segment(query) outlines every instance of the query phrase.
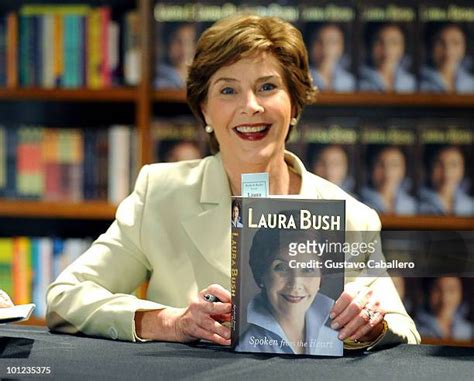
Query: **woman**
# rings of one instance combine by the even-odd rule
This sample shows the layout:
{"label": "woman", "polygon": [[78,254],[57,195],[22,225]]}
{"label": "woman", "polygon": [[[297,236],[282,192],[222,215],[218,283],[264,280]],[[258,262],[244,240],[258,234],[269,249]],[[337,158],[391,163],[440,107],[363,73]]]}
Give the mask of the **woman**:
{"label": "woman", "polygon": [[[203,338],[224,345],[230,344],[230,329],[220,323],[228,318],[231,311],[230,284],[230,225],[231,195],[241,195],[241,173],[269,172],[271,194],[296,194],[308,198],[346,198],[348,228],[354,230],[379,230],[380,222],[375,212],[354,200],[337,187],[307,172],[297,157],[285,151],[285,142],[304,105],[315,98],[308,67],[307,54],[299,30],[275,17],[237,16],[219,21],[205,32],[199,40],[187,84],[187,98],[193,112],[204,125],[217,154],[198,161],[150,165],[141,169],[134,191],[118,208],[115,221],[104,235],[100,236],[90,249],[58,277],[48,290],[48,326],[56,330],[117,338],[124,340],[164,340],[185,342]],[[332,310],[333,322],[343,339],[364,340],[366,347],[383,336],[381,343],[401,342],[417,342],[419,338],[413,323],[405,311],[389,278],[367,279],[359,280],[341,296]],[[147,300],[140,300],[128,294],[149,277]],[[205,294],[215,294],[222,302],[210,303],[204,299]],[[378,296],[378,289],[383,289],[386,296],[382,302]],[[371,318],[377,310],[377,319]]]}
{"label": "woman", "polygon": [[415,215],[417,211],[417,205],[414,197],[409,195],[405,188],[406,176],[406,163],[405,156],[400,148],[393,146],[386,146],[379,150],[370,166],[371,168],[371,186],[365,186],[361,191],[361,200],[379,212],[389,214]]}
{"label": "woman", "polygon": [[324,24],[315,31],[310,46],[311,56],[311,60],[314,66],[310,68],[311,73],[314,83],[318,89],[324,91],[349,92],[355,90],[355,80],[353,75],[345,69],[342,63],[344,55],[344,33],[341,27],[336,24]]}
{"label": "woman", "polygon": [[400,92],[414,92],[416,89],[416,82],[414,76],[407,71],[404,67],[403,62],[405,54],[405,36],[400,26],[396,24],[383,24],[371,37],[369,64],[361,68],[361,75],[359,87],[361,91]]}
{"label": "woman", "polygon": [[[329,316],[335,300],[320,292],[322,270],[309,268],[299,269],[290,267],[290,262],[303,263],[315,259],[322,263],[322,259],[312,254],[299,253],[297,257],[288,255],[288,246],[292,243],[316,239],[313,231],[291,231],[272,229],[260,229],[254,236],[249,255],[249,262],[253,277],[260,291],[248,304],[246,312],[246,320],[249,325],[246,331],[239,339],[236,349],[240,351],[296,354],[329,355],[342,355],[342,346],[338,339],[338,332],[327,326],[331,323]],[[279,213],[296,216],[296,225],[299,226],[298,211]],[[337,293],[337,284],[332,284],[333,288]],[[322,236],[317,236],[318,241],[322,241]],[[327,282],[332,281],[328,277]]]}
{"label": "woman", "polygon": [[243,226],[241,217],[240,212],[241,209],[240,204],[237,200],[234,200],[232,204],[232,211],[231,226],[234,227],[242,228]]}
{"label": "woman", "polygon": [[470,93],[474,93],[474,76],[468,72],[464,64],[467,48],[467,44],[468,40],[465,32],[460,25],[453,23],[448,23],[439,27],[437,31],[427,30],[429,45],[428,49],[431,54],[429,62],[421,69],[421,77],[420,90],[430,92],[447,92]]}
{"label": "woman", "polygon": [[465,168],[464,157],[461,150],[458,146],[450,145],[439,148],[430,159],[428,163],[429,179],[429,186],[421,189],[420,194],[420,214],[432,214],[470,216],[474,216],[474,199],[467,194],[462,186],[464,178]]}
{"label": "woman", "polygon": [[426,289],[428,290],[429,300],[425,309],[417,312],[417,326],[422,336],[429,338],[464,340],[471,340],[474,336],[473,327],[463,316],[461,309],[463,294],[461,278],[456,277],[441,277],[433,279],[427,279]]}

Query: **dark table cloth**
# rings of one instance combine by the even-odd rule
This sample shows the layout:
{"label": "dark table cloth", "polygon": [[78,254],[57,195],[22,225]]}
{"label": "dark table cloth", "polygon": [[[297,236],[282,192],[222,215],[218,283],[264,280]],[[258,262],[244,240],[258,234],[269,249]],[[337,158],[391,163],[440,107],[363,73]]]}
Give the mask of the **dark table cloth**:
{"label": "dark table cloth", "polygon": [[[474,380],[474,348],[417,345],[401,345],[391,348],[365,353],[346,352],[343,358],[279,356],[275,355],[234,353],[231,349],[205,343],[189,345],[163,342],[133,343],[86,337],[50,333],[46,328],[9,325],[0,327],[0,378],[5,379],[46,379],[73,380],[78,379],[123,380],[290,380],[351,379],[358,380],[387,379]],[[39,376],[7,374],[7,367],[50,367],[51,374]]]}

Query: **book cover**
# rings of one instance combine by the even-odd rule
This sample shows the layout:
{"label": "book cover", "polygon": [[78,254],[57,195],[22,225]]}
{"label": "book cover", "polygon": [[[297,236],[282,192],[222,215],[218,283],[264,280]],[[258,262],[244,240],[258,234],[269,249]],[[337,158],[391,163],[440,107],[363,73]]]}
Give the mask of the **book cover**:
{"label": "book cover", "polygon": [[14,12],[10,12],[7,17],[7,81],[7,87],[12,88],[16,88],[18,85],[18,19],[18,15]]}
{"label": "book cover", "polygon": [[345,259],[341,247],[345,237],[345,200],[308,200],[284,198],[252,198],[232,197],[232,219],[240,218],[241,224],[232,224],[231,264],[231,291],[233,307],[232,316],[232,347],[239,352],[253,352],[337,356],[343,356],[343,343],[337,338],[338,332],[330,328],[329,314],[344,285],[344,269],[334,269]]}
{"label": "book cover", "polygon": [[416,125],[414,121],[409,119],[391,119],[381,122],[380,120],[364,121],[361,130],[360,143],[363,160],[360,173],[361,185],[359,189],[360,200],[380,213],[403,215],[416,215],[418,210],[418,204],[415,197],[417,188],[417,168],[413,163],[419,162],[419,153],[417,149]]}
{"label": "book cover", "polygon": [[420,91],[436,93],[474,93],[474,7],[472,2],[443,2],[439,1],[420,5],[419,15],[420,19],[420,49],[422,65],[420,72]]}
{"label": "book cover", "polygon": [[157,162],[174,162],[184,160],[201,159],[207,151],[205,147],[205,138],[202,132],[202,128],[196,125],[195,121],[189,118],[160,118],[154,120],[151,127],[151,133],[153,144],[153,160]]}
{"label": "book cover", "polygon": [[172,3],[160,2],[156,4],[154,11],[155,25],[155,75],[154,84],[157,89],[185,89],[188,67],[192,62],[194,55],[197,40],[200,33],[199,23],[196,22],[197,14],[192,11],[194,5],[190,2],[176,1]]}
{"label": "book cover", "polygon": [[357,130],[358,124],[358,120],[354,118],[312,118],[301,123],[302,139],[306,148],[304,158],[306,168],[315,174],[337,185],[347,192],[353,194],[356,189],[356,174],[359,156],[357,154],[358,134]]}
{"label": "book cover", "polygon": [[468,217],[474,216],[473,171],[474,134],[470,121],[462,119],[444,119],[438,118],[419,121],[419,131],[423,162],[422,183],[419,193],[420,204],[419,209],[420,214],[452,215]]}
{"label": "book cover", "polygon": [[353,62],[353,34],[356,11],[349,1],[325,1],[312,4],[302,5],[300,14],[301,28],[309,54],[310,69],[314,84],[320,91],[349,92],[355,91],[356,86]]}
{"label": "book cover", "polygon": [[416,9],[407,3],[384,2],[386,3],[370,3],[363,6],[360,11],[360,22],[359,79],[358,87],[360,91],[411,93],[417,91],[417,82],[415,72],[415,58],[416,48],[414,39],[416,24]]}

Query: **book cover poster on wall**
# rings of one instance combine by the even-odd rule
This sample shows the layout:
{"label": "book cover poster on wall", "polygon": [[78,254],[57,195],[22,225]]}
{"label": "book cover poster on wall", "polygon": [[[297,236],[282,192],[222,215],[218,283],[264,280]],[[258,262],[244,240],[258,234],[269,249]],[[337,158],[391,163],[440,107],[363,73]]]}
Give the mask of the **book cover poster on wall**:
{"label": "book cover poster on wall", "polygon": [[351,92],[357,87],[353,67],[353,32],[356,12],[354,7],[348,2],[327,1],[310,4],[302,3],[300,11],[300,27],[303,34],[309,55],[310,69],[314,84],[320,91]]}
{"label": "book cover poster on wall", "polygon": [[420,74],[420,91],[440,93],[452,92],[457,93],[474,93],[474,5],[470,2],[433,2],[426,4],[420,5],[420,35],[423,40],[421,52],[422,56],[422,64]]}
{"label": "book cover poster on wall", "polygon": [[329,314],[336,300],[343,291],[344,281],[344,270],[336,267],[344,261],[344,253],[338,249],[345,238],[345,200],[309,200],[274,198],[251,198],[233,197],[233,218],[239,213],[242,222],[232,226],[232,302],[234,306],[232,317],[232,347],[239,352],[258,352],[269,353],[343,356],[343,343],[337,337],[338,331],[331,329]]}
{"label": "book cover poster on wall", "polygon": [[396,3],[381,3],[362,6],[360,10],[360,42],[359,91],[365,91],[411,93],[417,91],[417,83],[415,73],[415,47],[413,37],[416,26],[416,8]]}

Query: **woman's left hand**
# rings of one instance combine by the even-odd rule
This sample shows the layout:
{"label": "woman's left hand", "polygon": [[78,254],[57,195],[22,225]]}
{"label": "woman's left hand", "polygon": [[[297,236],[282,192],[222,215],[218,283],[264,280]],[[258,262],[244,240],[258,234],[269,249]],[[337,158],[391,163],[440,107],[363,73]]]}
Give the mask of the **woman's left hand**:
{"label": "woman's left hand", "polygon": [[345,286],[345,290],[338,299],[332,309],[330,316],[332,320],[331,328],[339,330],[339,339],[344,340],[348,338],[351,340],[356,340],[366,342],[371,342],[378,338],[384,327],[383,323],[385,312],[381,305],[381,298],[370,288],[361,286],[355,283],[350,283]]}

